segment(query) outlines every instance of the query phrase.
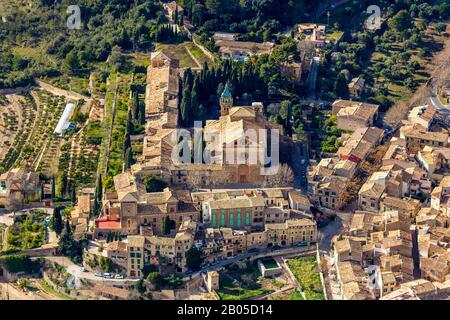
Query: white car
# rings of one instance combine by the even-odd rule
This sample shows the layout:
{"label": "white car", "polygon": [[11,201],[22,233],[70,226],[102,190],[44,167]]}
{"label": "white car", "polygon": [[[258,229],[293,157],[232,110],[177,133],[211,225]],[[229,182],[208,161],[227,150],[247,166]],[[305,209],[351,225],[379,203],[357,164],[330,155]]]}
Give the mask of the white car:
{"label": "white car", "polygon": [[124,276],[119,274],[116,274],[114,278],[117,279],[124,279]]}

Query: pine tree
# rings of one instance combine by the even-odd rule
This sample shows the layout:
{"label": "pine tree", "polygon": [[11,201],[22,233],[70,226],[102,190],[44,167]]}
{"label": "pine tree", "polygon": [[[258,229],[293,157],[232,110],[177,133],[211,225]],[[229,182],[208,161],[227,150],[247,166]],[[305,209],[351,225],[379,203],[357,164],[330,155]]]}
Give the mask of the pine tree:
{"label": "pine tree", "polygon": [[71,75],[77,75],[77,74],[80,69],[80,63],[77,54],[73,51],[75,50],[71,50],[66,56],[63,63],[63,69],[68,73]]}
{"label": "pine tree", "polygon": [[198,270],[203,261],[203,259],[201,253],[196,247],[192,247],[191,249],[187,251],[186,256],[186,264],[189,270],[193,270],[194,271]]}
{"label": "pine tree", "polygon": [[123,28],[121,32],[120,39],[120,47],[124,50],[130,49],[132,45],[131,39],[130,38],[125,28]]}

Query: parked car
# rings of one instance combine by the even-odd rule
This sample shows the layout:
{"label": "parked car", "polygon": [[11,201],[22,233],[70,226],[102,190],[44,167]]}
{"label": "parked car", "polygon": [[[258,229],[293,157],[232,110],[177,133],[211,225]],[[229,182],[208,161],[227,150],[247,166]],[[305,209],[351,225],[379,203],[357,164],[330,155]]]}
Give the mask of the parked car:
{"label": "parked car", "polygon": [[252,248],[247,251],[250,253],[255,253],[259,252],[259,249],[257,248]]}
{"label": "parked car", "polygon": [[124,279],[124,276],[119,274],[116,274],[114,278],[117,279]]}
{"label": "parked car", "polygon": [[80,271],[81,269],[81,272],[87,272],[87,270],[83,267],[81,267]]}
{"label": "parked car", "polygon": [[109,273],[105,273],[104,272],[103,277],[107,279],[111,279],[114,277]]}
{"label": "parked car", "polygon": [[272,250],[278,250],[282,249],[282,247],[278,245],[276,245],[272,247]]}
{"label": "parked car", "polygon": [[102,277],[102,274],[100,272],[96,272],[95,271],[94,276],[98,277]]}
{"label": "parked car", "polygon": [[298,243],[297,242],[296,246],[301,247],[308,246],[308,242],[304,241],[302,241]]}
{"label": "parked car", "polygon": [[305,165],[306,164],[306,160],[305,159],[301,159],[300,162],[301,165]]}

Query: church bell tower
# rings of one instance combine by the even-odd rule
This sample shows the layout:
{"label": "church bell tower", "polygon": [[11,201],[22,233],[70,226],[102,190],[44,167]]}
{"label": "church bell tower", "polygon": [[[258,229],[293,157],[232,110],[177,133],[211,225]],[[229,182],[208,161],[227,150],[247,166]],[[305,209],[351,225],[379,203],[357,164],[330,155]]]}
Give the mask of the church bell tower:
{"label": "church bell tower", "polygon": [[221,95],[220,102],[221,112],[221,116],[225,116],[228,115],[229,107],[230,109],[233,105],[233,98],[227,84],[226,84],[223,92]]}

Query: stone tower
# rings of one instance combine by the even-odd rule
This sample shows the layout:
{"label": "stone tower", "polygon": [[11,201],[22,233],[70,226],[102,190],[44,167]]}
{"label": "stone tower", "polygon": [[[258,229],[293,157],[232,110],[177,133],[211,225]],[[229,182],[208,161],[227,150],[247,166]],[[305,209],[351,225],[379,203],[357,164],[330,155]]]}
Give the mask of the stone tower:
{"label": "stone tower", "polygon": [[223,92],[220,99],[221,115],[224,116],[228,115],[229,107],[230,109],[233,105],[233,98],[227,84],[226,84]]}

